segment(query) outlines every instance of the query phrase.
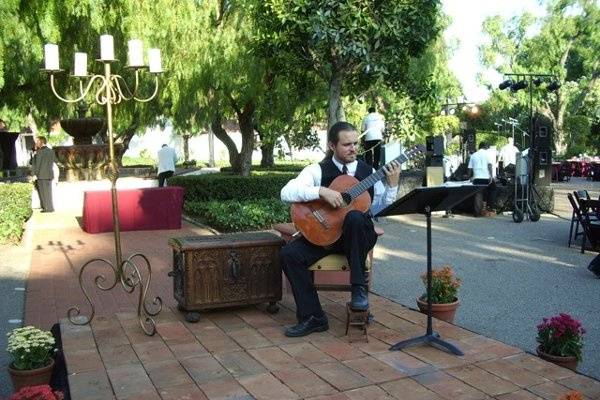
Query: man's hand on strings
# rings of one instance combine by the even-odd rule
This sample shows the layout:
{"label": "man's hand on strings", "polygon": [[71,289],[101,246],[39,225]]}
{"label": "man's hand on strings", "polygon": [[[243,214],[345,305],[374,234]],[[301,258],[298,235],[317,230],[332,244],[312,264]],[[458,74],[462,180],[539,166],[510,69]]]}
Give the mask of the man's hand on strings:
{"label": "man's hand on strings", "polygon": [[388,186],[393,187],[397,186],[398,184],[401,168],[400,163],[396,161],[392,161],[392,162],[384,166],[383,169],[386,175],[386,179]]}
{"label": "man's hand on strings", "polygon": [[345,203],[342,196],[340,192],[324,187],[320,187],[319,191],[319,195],[321,199],[325,201],[329,204],[334,208],[339,208],[345,206]]}

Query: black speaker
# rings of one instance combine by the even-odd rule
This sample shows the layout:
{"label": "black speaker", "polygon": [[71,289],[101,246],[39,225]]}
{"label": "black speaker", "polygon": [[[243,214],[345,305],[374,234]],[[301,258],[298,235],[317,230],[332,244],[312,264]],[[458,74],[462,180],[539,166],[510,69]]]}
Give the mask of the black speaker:
{"label": "black speaker", "polygon": [[444,136],[426,136],[426,151],[433,156],[444,156]]}
{"label": "black speaker", "polygon": [[464,129],[463,132],[463,143],[465,146],[466,150],[468,154],[471,154],[477,151],[476,146],[476,133],[475,129],[470,128],[468,129]]}
{"label": "black speaker", "polygon": [[533,176],[534,184],[544,186],[550,185],[552,176],[552,156],[553,134],[553,127],[552,122],[548,117],[538,114],[534,117],[533,126],[534,131],[533,133],[532,150],[534,151]]}

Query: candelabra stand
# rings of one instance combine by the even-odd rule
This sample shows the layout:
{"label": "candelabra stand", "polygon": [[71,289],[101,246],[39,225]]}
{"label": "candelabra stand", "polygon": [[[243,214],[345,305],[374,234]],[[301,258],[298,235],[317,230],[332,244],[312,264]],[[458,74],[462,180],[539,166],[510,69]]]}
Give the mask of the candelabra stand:
{"label": "candelabra stand", "polygon": [[[162,309],[162,299],[156,296],[149,305],[145,298],[151,281],[152,269],[147,257],[140,253],[136,253],[124,259],[121,247],[120,227],[116,184],[119,174],[115,154],[112,118],[113,106],[123,101],[132,100],[140,102],[146,102],[152,100],[158,92],[158,73],[161,67],[149,69],[154,76],[154,89],[152,94],[145,98],[138,97],[140,73],[144,66],[130,67],[134,70],[135,78],[134,89],[130,90],[122,76],[111,73],[111,64],[117,60],[103,58],[97,61],[102,62],[104,69],[104,75],[75,74],[79,80],[79,98],[69,99],[58,94],[55,85],[55,75],[63,70],[46,67],[46,71],[50,74],[50,85],[55,96],[64,102],[71,103],[79,102],[91,92],[93,87],[97,86],[94,97],[97,104],[106,107],[107,132],[109,143],[109,152],[110,162],[108,166],[108,176],[111,183],[112,213],[114,228],[115,262],[101,258],[95,258],[88,261],[83,265],[79,273],[79,285],[91,309],[90,317],[80,316],[82,310],[77,306],[71,307],[68,311],[68,317],[71,323],[78,325],[87,325],[93,320],[95,313],[95,307],[83,282],[84,273],[90,265],[98,264],[109,267],[110,279],[100,272],[94,279],[94,285],[102,291],[110,291],[119,283],[127,293],[133,293],[137,287],[139,291],[137,314],[140,325],[145,334],[150,336],[156,333],[154,317],[158,315]],[[138,263],[147,269],[147,280],[143,276]],[[87,84],[83,83],[87,78]]]}

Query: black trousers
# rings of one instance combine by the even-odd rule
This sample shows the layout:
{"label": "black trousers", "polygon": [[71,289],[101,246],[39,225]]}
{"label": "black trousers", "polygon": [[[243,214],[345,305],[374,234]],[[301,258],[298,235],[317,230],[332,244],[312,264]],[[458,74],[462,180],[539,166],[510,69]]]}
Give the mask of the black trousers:
{"label": "black trousers", "polygon": [[40,199],[40,203],[41,207],[44,211],[50,212],[54,211],[53,203],[52,190],[52,180],[48,179],[36,179],[36,187]]}
{"label": "black trousers", "polygon": [[313,281],[311,272],[307,268],[321,258],[330,254],[339,253],[345,254],[348,260],[351,271],[351,284],[360,285],[366,285],[365,261],[369,252],[375,245],[377,238],[371,217],[359,211],[354,210],[349,212],[344,220],[342,237],[333,245],[326,248],[314,245],[302,237],[289,243],[281,249],[280,258],[282,267],[291,285],[297,309],[298,322],[302,322],[311,316],[320,317],[324,315]]}
{"label": "black trousers", "polygon": [[173,176],[174,172],[175,171],[165,171],[158,174],[158,187],[163,187],[166,180],[167,179]]}
{"label": "black trousers", "polygon": [[364,140],[365,156],[365,162],[370,165],[375,169],[379,169],[381,150],[381,142],[383,141],[379,140]]}
{"label": "black trousers", "polygon": [[488,208],[490,208],[495,204],[496,200],[496,185],[494,180],[491,184],[488,179],[474,179],[473,184],[481,185],[488,184],[487,188],[482,192],[478,192],[474,197],[474,216],[481,216],[484,210],[484,203],[483,205],[484,197],[487,204]]}

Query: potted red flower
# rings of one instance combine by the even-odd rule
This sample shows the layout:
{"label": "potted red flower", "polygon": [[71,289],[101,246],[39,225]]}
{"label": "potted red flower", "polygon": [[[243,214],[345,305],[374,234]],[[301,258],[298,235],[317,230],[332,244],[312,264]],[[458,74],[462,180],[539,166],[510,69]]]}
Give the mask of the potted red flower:
{"label": "potted red flower", "polygon": [[[452,323],[457,309],[460,304],[457,297],[457,291],[461,284],[461,280],[454,275],[452,269],[448,264],[441,268],[432,270],[431,292],[432,312],[432,316],[436,318],[447,322]],[[427,297],[427,293],[425,293],[417,299],[417,304],[421,312],[426,314],[428,309]],[[422,273],[421,278],[425,286],[427,286],[427,273]]]}
{"label": "potted red flower", "polygon": [[574,390],[575,391],[570,391],[570,392],[562,396],[561,396],[559,400],[584,400],[584,398],[582,394],[578,391]]}
{"label": "potted red flower", "polygon": [[539,344],[537,352],[540,357],[546,360],[570,369],[575,370],[578,363],[581,359],[582,340],[585,330],[582,326],[581,322],[566,313],[562,313],[549,319],[545,317],[542,322],[537,327],[538,332],[537,341]]}
{"label": "potted red flower", "polygon": [[62,392],[58,391],[53,391],[49,385],[39,385],[37,386],[32,386],[24,387],[10,397],[10,400],[63,400],[64,396]]}

